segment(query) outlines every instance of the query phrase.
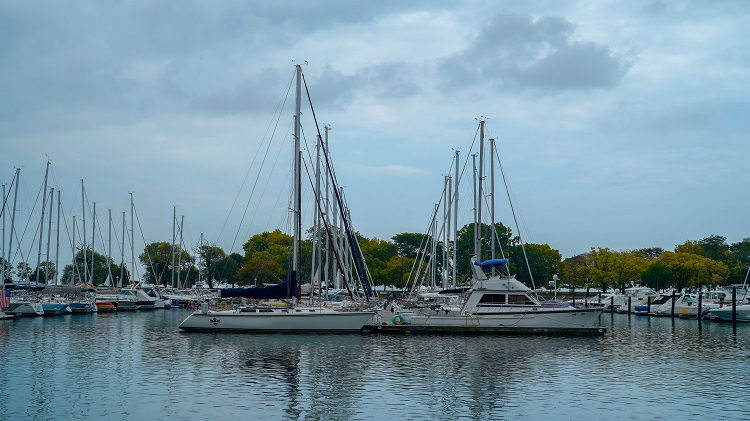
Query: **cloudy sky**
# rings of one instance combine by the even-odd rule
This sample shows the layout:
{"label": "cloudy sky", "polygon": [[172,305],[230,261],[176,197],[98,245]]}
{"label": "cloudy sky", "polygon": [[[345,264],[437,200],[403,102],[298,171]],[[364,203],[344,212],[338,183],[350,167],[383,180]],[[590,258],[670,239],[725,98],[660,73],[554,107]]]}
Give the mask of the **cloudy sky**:
{"label": "cloudy sky", "polygon": [[[9,188],[16,168],[21,168],[16,232],[24,238],[23,252],[35,267],[41,190],[46,162],[51,161],[49,186],[60,190],[63,214],[61,249],[69,248],[73,217],[82,220],[81,179],[85,187],[87,214],[96,201],[99,236],[107,237],[107,212],[111,209],[118,244],[124,211],[129,225],[130,192],[136,207],[136,253],[149,241],[171,241],[173,206],[179,219],[185,216],[184,241],[191,246],[201,235],[229,251],[240,251],[241,239],[249,234],[285,227],[292,97],[286,97],[295,63],[302,63],[318,122],[330,125],[331,155],[357,230],[366,236],[387,239],[400,232],[424,232],[457,149],[465,160],[475,138],[478,119],[487,119],[487,136],[495,138],[526,242],[547,243],[568,258],[597,246],[621,250],[649,247],[673,249],[676,244],[717,234],[735,243],[749,236],[750,159],[750,4],[736,1],[461,1],[252,1],[195,1],[61,2],[0,0],[0,181]],[[504,190],[497,189],[497,219],[512,225]],[[313,145],[316,127],[306,122],[305,141]],[[459,216],[467,224],[473,211],[467,202]],[[461,198],[471,198],[471,185],[462,181]]]}

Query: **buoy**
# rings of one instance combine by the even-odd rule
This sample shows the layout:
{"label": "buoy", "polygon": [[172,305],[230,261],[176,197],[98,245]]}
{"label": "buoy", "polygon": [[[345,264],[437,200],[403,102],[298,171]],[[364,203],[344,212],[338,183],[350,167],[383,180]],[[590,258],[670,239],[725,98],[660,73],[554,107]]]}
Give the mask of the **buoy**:
{"label": "buoy", "polygon": [[392,321],[395,325],[399,325],[403,324],[404,319],[403,318],[401,315],[395,315],[392,317]]}

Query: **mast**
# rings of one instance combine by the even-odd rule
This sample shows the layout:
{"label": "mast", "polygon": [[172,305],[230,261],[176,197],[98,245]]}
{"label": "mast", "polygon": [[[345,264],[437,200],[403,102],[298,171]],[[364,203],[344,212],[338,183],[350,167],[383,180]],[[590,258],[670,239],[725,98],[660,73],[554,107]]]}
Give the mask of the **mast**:
{"label": "mast", "polygon": [[477,181],[476,154],[472,154],[473,172],[473,176],[474,216],[474,255],[477,260],[482,260],[479,258],[478,239],[478,231],[477,202]]}
{"label": "mast", "polygon": [[[292,272],[291,276],[292,280],[292,285],[296,285],[298,271],[299,269],[299,251],[301,239],[301,172],[301,150],[300,146],[301,110],[301,80],[302,76],[301,65],[296,64],[296,91],[295,106],[294,129],[294,152],[293,157],[294,161],[293,184],[294,197],[293,212],[294,223],[293,228],[294,235],[293,252]],[[296,302],[296,291],[291,291],[294,296]]]}
{"label": "mast", "polygon": [[16,168],[15,182],[16,182],[15,188],[13,210],[11,216],[10,238],[9,242],[8,251],[8,256],[7,261],[9,265],[11,261],[12,248],[14,228],[16,211],[17,202],[18,188],[20,177],[20,168]]}
{"label": "mast", "polygon": [[56,241],[55,269],[55,285],[59,285],[60,278],[58,277],[59,273],[59,258],[60,236],[60,225],[61,203],[61,193],[59,189],[57,191],[57,218]]}
{"label": "mast", "polygon": [[45,268],[45,284],[49,284],[50,258],[50,247],[51,237],[52,217],[54,197],[54,188],[50,188],[49,218],[48,219],[48,232],[46,252],[46,256],[45,261],[46,261]]}
{"label": "mast", "polygon": [[[495,188],[494,183],[495,179],[494,168],[494,162],[495,140],[491,138],[489,139],[490,147],[490,193],[491,199],[490,203],[491,235],[491,259],[496,259],[496,238],[495,215]],[[495,276],[495,267],[492,266],[490,275]]]}
{"label": "mast", "polygon": [[111,251],[112,245],[112,210],[108,208],[108,242],[107,263],[109,284],[110,288],[113,283],[113,278],[112,276],[110,260],[112,259],[112,249]]}
{"label": "mast", "polygon": [[484,131],[485,121],[480,119],[480,133],[479,156],[479,173],[478,188],[477,217],[479,233],[478,231],[477,260],[482,261],[481,255],[482,251],[483,230],[482,223],[482,210],[484,203],[483,181],[484,177]]}
{"label": "mast", "polygon": [[85,241],[86,241],[85,206],[85,192],[84,181],[85,180],[81,179],[82,197],[82,222],[81,222],[83,234],[82,237],[82,244],[83,260],[84,262],[83,267],[84,271],[83,275],[82,282],[86,282],[88,279],[88,268],[87,247]]}
{"label": "mast", "polygon": [[3,230],[1,245],[2,243],[2,250],[0,256],[3,260],[2,272],[0,275],[0,281],[7,279],[6,275],[6,271],[8,263],[5,259],[5,246],[6,224],[6,216],[7,212],[6,210],[7,206],[6,193],[6,186],[4,183],[2,186],[3,190],[2,221],[2,232]]}
{"label": "mast", "polygon": [[[171,277],[171,287],[174,288],[175,282],[175,239],[176,235],[175,231],[176,219],[176,206],[173,206],[173,232],[171,248],[171,253],[172,261],[171,266],[172,270]],[[161,284],[160,280],[157,280],[158,284]]]}
{"label": "mast", "polygon": [[73,221],[72,225],[73,227],[72,231],[73,265],[73,272],[70,279],[69,286],[75,285],[75,276],[78,269],[75,249],[76,249],[75,245],[76,223],[76,218],[73,214]]}
{"label": "mast", "polygon": [[91,274],[90,283],[95,286],[94,271],[94,265],[95,255],[94,257],[95,249],[95,243],[96,221],[96,202],[93,202],[92,226],[92,247],[91,270]]}
{"label": "mast", "polygon": [[[325,236],[325,275],[321,278],[325,280],[325,289],[327,294],[330,277],[330,272],[329,263],[330,259],[329,255],[332,245],[329,236]],[[325,198],[325,212],[324,219],[329,227],[331,223],[330,216],[330,183],[328,170],[325,173],[325,185],[326,189]],[[329,125],[324,126],[325,132],[324,154],[327,160],[329,152],[329,132],[331,129]],[[335,230],[332,230],[332,235],[335,236]]]}
{"label": "mast", "polygon": [[[133,192],[130,193],[131,211],[130,215],[131,219],[131,239],[130,243],[131,247],[131,270],[129,278],[132,278],[135,270],[134,259],[134,211],[133,196]],[[130,281],[132,279],[129,279],[129,283]]]}
{"label": "mast", "polygon": [[[185,215],[181,215],[181,221],[179,227],[179,241],[178,245],[180,250],[178,257],[177,268],[177,288],[182,288],[180,268],[181,268],[181,264],[183,240],[184,216]],[[173,287],[174,289],[174,284]]]}
{"label": "mast", "polygon": [[453,202],[454,208],[454,212],[453,216],[454,220],[454,237],[453,252],[452,285],[455,288],[457,284],[456,273],[457,275],[457,245],[458,223],[458,210],[459,188],[459,156],[460,152],[456,149],[455,154],[455,187]]}
{"label": "mast", "polygon": [[122,288],[122,282],[124,278],[124,265],[125,243],[125,210],[122,213],[122,227],[121,250],[121,257],[120,276],[117,283],[116,288]]}
{"label": "mast", "polygon": [[46,166],[44,181],[44,186],[42,192],[42,197],[41,218],[39,228],[38,260],[37,268],[36,273],[36,283],[39,284],[41,262],[42,248],[43,230],[44,220],[44,216],[46,208],[46,200],[47,188],[48,174],[50,163],[49,159]]}
{"label": "mast", "polygon": [[[316,278],[318,279],[318,289],[321,290],[320,274],[321,264],[321,246],[319,236],[320,212],[318,212],[319,206],[314,207],[314,217],[313,252],[311,276],[312,276],[310,297],[309,297],[311,306],[312,304]],[[320,160],[322,140],[318,134],[316,145],[316,157],[315,180],[316,184],[315,189],[315,199],[319,202],[321,197]]]}

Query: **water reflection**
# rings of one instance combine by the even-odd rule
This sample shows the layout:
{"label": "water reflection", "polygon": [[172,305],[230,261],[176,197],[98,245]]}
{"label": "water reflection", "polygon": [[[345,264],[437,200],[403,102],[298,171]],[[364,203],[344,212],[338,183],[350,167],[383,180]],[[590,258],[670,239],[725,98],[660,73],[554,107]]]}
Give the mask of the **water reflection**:
{"label": "water reflection", "polygon": [[[79,315],[0,322],[0,418],[44,420],[61,417],[81,419],[228,419],[251,418],[348,420],[353,419],[560,419],[656,419],[661,412],[696,417],[720,413],[738,418],[744,409],[741,400],[717,400],[717,393],[742,395],[750,384],[740,363],[750,357],[749,325],[740,325],[735,335],[731,324],[664,318],[603,314],[599,322],[609,330],[603,338],[512,336],[253,335],[204,333],[183,334],[176,327],[187,314],[182,310],[121,314]],[[692,402],[688,410],[682,403],[687,396]]]}

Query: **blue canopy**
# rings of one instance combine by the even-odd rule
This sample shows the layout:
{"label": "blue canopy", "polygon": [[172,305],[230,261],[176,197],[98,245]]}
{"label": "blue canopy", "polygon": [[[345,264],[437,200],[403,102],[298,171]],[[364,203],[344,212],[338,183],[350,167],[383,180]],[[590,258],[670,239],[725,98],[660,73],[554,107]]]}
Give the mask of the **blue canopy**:
{"label": "blue canopy", "polygon": [[279,284],[265,287],[237,288],[230,288],[220,289],[221,298],[238,297],[256,299],[290,299],[297,295],[297,290],[296,273],[293,271],[289,278]]}
{"label": "blue canopy", "polygon": [[491,260],[486,260],[481,262],[475,261],[473,263],[474,265],[482,267],[493,267],[505,265],[508,263],[508,259],[489,259]]}

